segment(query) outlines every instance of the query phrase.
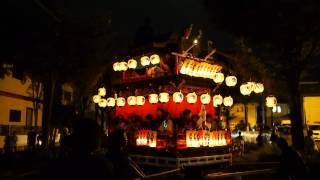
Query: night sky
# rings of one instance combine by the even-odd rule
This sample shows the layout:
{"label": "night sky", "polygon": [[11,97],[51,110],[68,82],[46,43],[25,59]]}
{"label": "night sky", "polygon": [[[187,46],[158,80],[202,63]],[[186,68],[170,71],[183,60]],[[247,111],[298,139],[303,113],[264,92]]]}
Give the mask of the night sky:
{"label": "night sky", "polygon": [[131,43],[133,41],[136,30],[144,23],[145,18],[149,18],[156,34],[171,32],[182,32],[183,28],[191,24],[194,24],[194,34],[199,29],[203,29],[204,40],[209,40],[220,41],[217,45],[222,43],[221,38],[224,34],[215,27],[209,24],[209,17],[205,8],[202,0],[185,0],[181,1],[173,0],[152,1],[148,0],[129,0],[125,1],[117,0],[70,0],[66,1],[58,0],[50,4],[51,7],[62,9],[62,11],[68,15],[72,19],[84,23],[91,20],[95,15],[103,15],[111,13],[113,28],[117,35],[120,44],[124,47]]}

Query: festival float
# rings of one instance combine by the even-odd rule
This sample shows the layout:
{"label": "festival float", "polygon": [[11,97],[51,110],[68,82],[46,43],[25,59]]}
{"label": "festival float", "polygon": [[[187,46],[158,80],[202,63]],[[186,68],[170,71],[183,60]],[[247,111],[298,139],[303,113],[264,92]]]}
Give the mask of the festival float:
{"label": "festival float", "polygon": [[[162,167],[178,167],[192,165],[221,164],[232,164],[231,141],[231,133],[227,124],[218,128],[216,123],[220,118],[217,112],[222,108],[230,108],[234,102],[231,91],[236,91],[248,96],[251,92],[260,93],[264,90],[263,84],[251,82],[244,83],[240,85],[236,77],[216,61],[213,57],[216,52],[216,47],[207,51],[207,56],[200,58],[196,57],[194,52],[190,53],[198,44],[199,39],[189,40],[188,48],[180,48],[180,53],[163,50],[159,53],[155,50],[120,60],[116,60],[113,64],[114,73],[119,77],[113,82],[108,98],[104,88],[100,88],[97,95],[93,96],[93,101],[101,107],[108,107],[113,109],[113,116],[125,119],[130,123],[135,120],[128,142],[128,150],[130,157],[139,164]],[[166,115],[159,118],[159,112]]]}

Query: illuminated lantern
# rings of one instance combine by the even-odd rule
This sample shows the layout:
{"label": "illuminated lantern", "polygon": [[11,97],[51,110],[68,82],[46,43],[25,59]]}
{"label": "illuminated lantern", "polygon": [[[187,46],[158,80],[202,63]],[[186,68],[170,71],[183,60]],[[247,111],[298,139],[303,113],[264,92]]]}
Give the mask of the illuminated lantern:
{"label": "illuminated lantern", "polygon": [[105,108],[107,105],[107,100],[105,99],[100,99],[99,103],[98,104],[99,107]]}
{"label": "illuminated lantern", "polygon": [[210,103],[211,99],[211,96],[207,93],[208,94],[203,94],[200,96],[200,100],[202,104],[206,104],[205,105]]}
{"label": "illuminated lantern", "polygon": [[135,69],[137,66],[137,61],[134,59],[130,59],[127,64],[129,69]]}
{"label": "illuminated lantern", "polygon": [[120,69],[120,71],[126,71],[128,68],[127,62],[123,62],[125,61],[119,63]]}
{"label": "illuminated lantern", "polygon": [[233,105],[233,98],[230,96],[226,97],[225,97],[223,101],[223,103],[225,106],[229,106],[229,107]]}
{"label": "illuminated lantern", "polygon": [[195,92],[191,93],[188,93],[187,96],[187,102],[191,104],[193,104],[197,102],[197,96]]}
{"label": "illuminated lantern", "polygon": [[215,83],[222,83],[224,80],[224,74],[220,72],[216,73],[215,72],[213,79]]}
{"label": "illuminated lantern", "polygon": [[106,90],[103,86],[102,88],[99,88],[98,91],[98,95],[101,96],[105,96],[106,94]]}
{"label": "illuminated lantern", "polygon": [[152,104],[158,103],[158,94],[150,94],[149,97],[149,102]]}
{"label": "illuminated lantern", "polygon": [[247,87],[250,91],[250,93],[254,91],[256,84],[255,82],[247,82],[246,85],[247,83]]}
{"label": "illuminated lantern", "polygon": [[135,105],[136,105],[136,97],[134,96],[129,96],[127,99],[127,103],[132,106]]}
{"label": "illuminated lantern", "polygon": [[94,95],[92,98],[93,102],[95,103],[99,103],[101,99],[101,96],[99,95]]}
{"label": "illuminated lantern", "polygon": [[254,90],[255,93],[262,93],[264,90],[264,85],[261,83],[256,83]]}
{"label": "illuminated lantern", "polygon": [[234,76],[227,76],[225,80],[227,86],[232,87],[236,85],[237,83],[237,78]]}
{"label": "illuminated lantern", "polygon": [[120,71],[120,63],[119,62],[115,62],[113,65],[113,70],[116,71]]}
{"label": "illuminated lantern", "polygon": [[154,64],[159,64],[160,63],[160,59],[159,55],[155,54],[154,53],[151,57],[150,55],[150,60],[151,64],[156,65]]}
{"label": "illuminated lantern", "polygon": [[252,91],[250,90],[250,86],[249,88],[247,84],[242,84],[240,87],[240,91],[242,95],[250,95]]}
{"label": "illuminated lantern", "polygon": [[159,101],[162,103],[167,103],[169,100],[169,94],[165,92],[163,92],[159,94]]}
{"label": "illuminated lantern", "polygon": [[150,60],[148,56],[143,56],[142,58],[141,56],[140,62],[142,66],[146,66],[150,65]]}
{"label": "illuminated lantern", "polygon": [[266,106],[269,107],[273,107],[277,104],[277,100],[276,97],[271,95],[271,96],[266,97]]}
{"label": "illuminated lantern", "polygon": [[182,102],[184,97],[183,94],[184,93],[179,92],[175,92],[173,95],[173,101],[176,103],[181,103]]}
{"label": "illuminated lantern", "polygon": [[116,103],[118,107],[120,107],[124,106],[126,101],[125,98],[121,97],[119,97],[118,96],[117,101]]}
{"label": "illuminated lantern", "polygon": [[115,99],[111,97],[107,98],[107,106],[110,107],[114,107],[115,105]]}
{"label": "illuminated lantern", "polygon": [[220,95],[215,95],[213,98],[213,103],[214,107],[216,107],[222,104],[223,102],[223,97],[219,94]]}
{"label": "illuminated lantern", "polygon": [[144,105],[145,101],[145,97],[143,96],[137,96],[136,99],[136,104],[140,106]]}

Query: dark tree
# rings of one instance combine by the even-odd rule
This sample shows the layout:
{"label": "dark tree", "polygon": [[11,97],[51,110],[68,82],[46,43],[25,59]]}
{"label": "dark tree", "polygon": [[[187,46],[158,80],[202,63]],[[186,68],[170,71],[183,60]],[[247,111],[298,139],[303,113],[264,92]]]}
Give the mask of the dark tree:
{"label": "dark tree", "polygon": [[[222,1],[214,0],[205,0],[205,5],[212,19],[212,23],[216,24],[220,28],[230,33],[234,39],[243,43],[242,47],[251,47],[244,51],[241,49],[234,49],[237,53],[242,55],[235,58],[240,64],[246,61],[246,54],[258,57],[257,64],[264,64],[262,71],[266,71],[273,72],[269,75],[276,77],[276,81],[271,82],[274,84],[283,82],[282,95],[287,97],[290,108],[290,115],[292,122],[292,129],[293,145],[300,150],[304,145],[301,96],[299,87],[299,83],[301,76],[309,62],[319,56],[320,44],[320,2],[315,0],[300,1],[300,0],[285,1],[271,0],[250,0],[238,1],[226,0]],[[265,79],[269,77],[258,72],[257,75],[261,75]],[[244,69],[250,68],[250,66],[242,67]]]}

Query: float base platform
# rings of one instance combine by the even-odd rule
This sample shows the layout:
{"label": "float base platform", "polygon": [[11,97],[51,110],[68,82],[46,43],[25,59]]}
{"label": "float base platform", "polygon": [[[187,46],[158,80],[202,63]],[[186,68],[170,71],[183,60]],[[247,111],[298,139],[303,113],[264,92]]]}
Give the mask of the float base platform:
{"label": "float base platform", "polygon": [[167,151],[162,149],[148,148],[134,148],[134,150],[130,152],[130,156],[132,160],[134,160],[137,164],[149,166],[160,167],[175,168],[179,168],[187,166],[197,166],[213,164],[217,164],[232,165],[232,154],[228,152],[228,147],[216,147],[214,148],[190,148],[183,150]]}

